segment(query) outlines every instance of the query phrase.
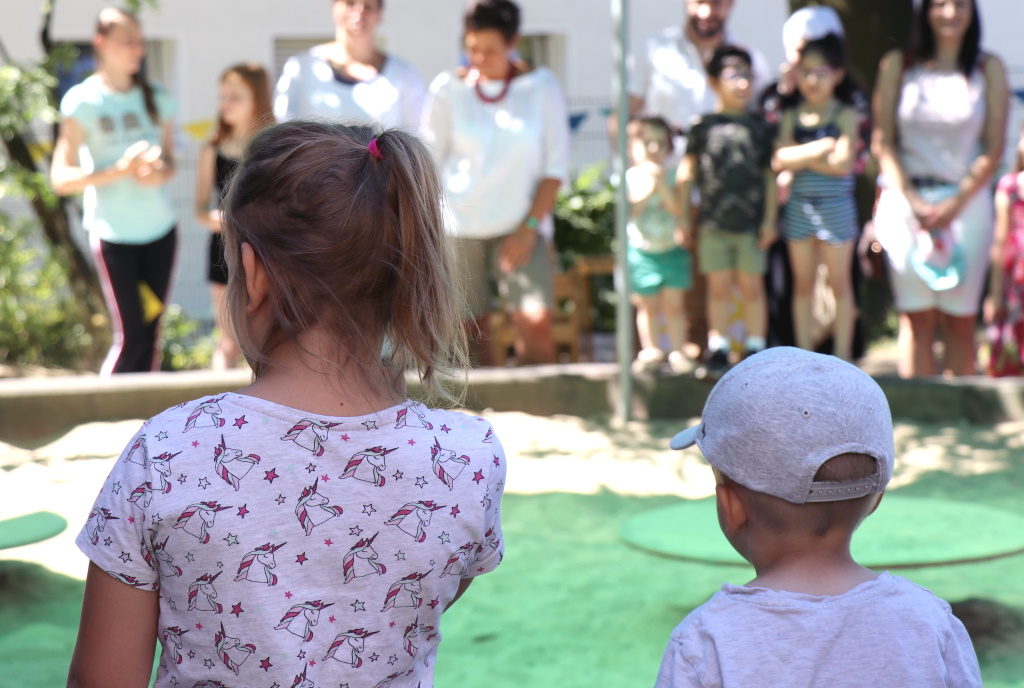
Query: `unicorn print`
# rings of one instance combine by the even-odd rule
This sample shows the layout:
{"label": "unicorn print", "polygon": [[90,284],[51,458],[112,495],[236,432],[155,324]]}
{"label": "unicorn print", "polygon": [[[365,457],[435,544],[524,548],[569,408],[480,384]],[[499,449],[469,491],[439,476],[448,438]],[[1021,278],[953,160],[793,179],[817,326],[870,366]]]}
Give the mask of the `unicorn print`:
{"label": "unicorn print", "polygon": [[147,465],[148,459],[148,455],[146,439],[145,435],[139,435],[134,440],[125,458],[125,462],[131,462],[143,466]]}
{"label": "unicorn print", "polygon": [[92,545],[97,545],[99,540],[100,533],[105,530],[107,521],[112,520],[119,520],[119,517],[114,516],[104,507],[99,507],[92,510],[87,520],[86,528]]}
{"label": "unicorn print", "polygon": [[442,448],[435,436],[435,441],[431,449],[431,460],[434,473],[450,490],[454,490],[454,481],[470,462],[470,458],[465,455],[457,456],[454,451]]}
{"label": "unicorn print", "polygon": [[222,571],[212,575],[205,573],[194,581],[189,587],[187,597],[189,611],[212,611],[217,614],[223,613],[223,605],[216,601],[217,593],[212,583],[221,575]]}
{"label": "unicorn print", "polygon": [[386,595],[382,612],[394,608],[406,607],[413,608],[419,608],[423,602],[421,580],[428,575],[431,571],[421,574],[415,572],[400,579],[391,585]]}
{"label": "unicorn print", "polygon": [[330,506],[328,498],[317,492],[318,479],[310,486],[305,488],[298,499],[295,509],[295,514],[308,537],[315,527],[334,517],[340,516],[343,512],[342,506]]}
{"label": "unicorn print", "polygon": [[226,424],[226,420],[222,416],[223,412],[219,403],[224,397],[220,397],[212,398],[204,401],[191,410],[190,414],[187,419],[183,432],[186,432],[197,427],[222,427]]}
{"label": "unicorn print", "polygon": [[379,487],[384,487],[385,479],[381,474],[386,468],[385,458],[387,454],[397,450],[397,447],[388,449],[381,446],[376,446],[356,453],[349,459],[345,469],[340,478],[352,478],[373,484]]}
{"label": "unicorn print", "polygon": [[453,575],[461,577],[467,575],[469,571],[469,558],[474,548],[478,544],[474,542],[468,542],[459,547],[457,551],[450,556],[440,576],[449,575]]}
{"label": "unicorn print", "polygon": [[162,493],[166,494],[170,492],[172,488],[170,480],[171,471],[170,466],[170,460],[182,452],[171,453],[166,452],[150,459],[150,463],[160,476],[160,489]]}
{"label": "unicorn print", "polygon": [[215,633],[214,638],[217,654],[226,667],[238,675],[240,666],[255,652],[255,645],[248,643],[243,645],[238,638],[227,635],[222,622],[219,630]]}
{"label": "unicorn print", "polygon": [[[333,659],[339,662],[349,664],[354,668],[362,667],[363,661],[359,654],[365,650],[365,639],[380,631],[368,631],[359,627],[339,634],[333,641],[322,660]],[[337,651],[347,645],[348,652],[343,652],[338,657]]]}
{"label": "unicorn print", "polygon": [[432,512],[446,507],[442,505],[435,505],[433,501],[417,501],[406,504],[393,514],[384,524],[393,525],[415,538],[417,542],[424,542],[426,538],[425,528],[430,524]]}
{"label": "unicorn print", "polygon": [[127,501],[142,509],[148,509],[152,499],[153,487],[151,482],[146,481],[134,489],[130,494]]}
{"label": "unicorn print", "polygon": [[302,638],[304,642],[310,642],[313,638],[312,627],[318,624],[320,611],[334,604],[318,601],[308,601],[291,607],[282,617],[275,630],[285,629],[289,632]]}
{"label": "unicorn print", "polygon": [[311,452],[316,456],[322,456],[324,452],[323,444],[328,438],[329,430],[340,424],[306,418],[297,421],[292,427],[280,440],[291,441]]}
{"label": "unicorn print", "polygon": [[484,533],[484,542],[477,547],[477,553],[483,552],[484,543],[492,549],[497,549],[499,545],[498,539],[495,535],[493,526]]}
{"label": "unicorn print", "polygon": [[173,527],[177,529],[181,529],[197,538],[201,544],[207,544],[210,540],[210,535],[208,531],[214,524],[217,512],[230,508],[231,506],[221,506],[217,501],[206,501],[190,505],[181,513]]}
{"label": "unicorn print", "polygon": [[371,545],[379,533],[375,533],[372,537],[359,539],[343,558],[343,565],[344,583],[348,583],[356,578],[374,574],[383,575],[386,571],[386,567],[382,564],[377,562],[378,555]]}
{"label": "unicorn print", "polygon": [[192,688],[227,688],[222,682],[215,680],[204,680],[202,681],[196,682]]}
{"label": "unicorn print", "polygon": [[488,428],[482,440],[482,443],[493,443],[493,428],[489,427]]}
{"label": "unicorn print", "polygon": [[141,552],[144,559],[149,566],[160,573],[161,576],[168,577],[176,577],[182,575],[182,569],[174,564],[171,556],[166,550],[166,545],[169,539],[169,535],[163,542],[154,542],[151,548],[144,537],[141,542]]}
{"label": "unicorn print", "polygon": [[188,630],[182,630],[179,626],[164,627],[161,632],[164,647],[170,654],[171,660],[176,664],[180,665],[184,659],[180,651],[183,646],[183,636]]}
{"label": "unicorn print", "polygon": [[417,616],[413,623],[406,627],[403,636],[403,641],[404,649],[410,657],[415,658],[418,652],[418,646],[413,643],[414,638],[428,634],[434,630],[433,626],[420,625]]}
{"label": "unicorn print", "polygon": [[314,682],[306,677],[306,671],[307,667],[304,665],[301,674],[296,675],[290,688],[315,688]]}
{"label": "unicorn print", "polygon": [[252,582],[264,583],[269,586],[277,585],[278,577],[270,570],[276,567],[274,553],[286,543],[275,545],[265,543],[245,555],[242,559],[234,581],[248,580]]}
{"label": "unicorn print", "polygon": [[260,456],[253,454],[243,455],[240,450],[226,447],[224,436],[222,433],[220,442],[215,449],[213,457],[215,470],[217,474],[237,491],[240,486],[240,480],[247,475],[254,465],[260,462]]}
{"label": "unicorn print", "polygon": [[[398,410],[396,420],[395,429],[407,427],[418,427],[430,430],[434,427],[426,418],[423,404],[416,402],[407,402]],[[410,411],[416,418],[409,418]]]}
{"label": "unicorn print", "polygon": [[390,688],[393,681],[401,675],[401,672],[397,672],[389,675],[373,686],[373,688]]}
{"label": "unicorn print", "polygon": [[152,589],[156,589],[156,583],[146,583],[137,579],[136,577],[118,572],[110,571],[106,571],[106,573],[124,583],[134,588],[150,587]]}

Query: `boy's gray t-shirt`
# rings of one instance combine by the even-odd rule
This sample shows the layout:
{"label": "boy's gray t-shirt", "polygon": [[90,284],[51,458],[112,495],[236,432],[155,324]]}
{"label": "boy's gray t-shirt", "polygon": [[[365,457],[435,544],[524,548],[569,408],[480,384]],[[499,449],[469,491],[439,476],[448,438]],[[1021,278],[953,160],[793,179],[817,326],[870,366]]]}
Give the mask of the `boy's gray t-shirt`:
{"label": "boy's gray t-shirt", "polygon": [[783,686],[794,688],[817,686],[862,688],[866,686],[911,688],[944,686],[966,688],[982,685],[977,658],[964,625],[952,614],[949,604],[908,580],[887,572],[840,595],[827,597],[724,584],[710,599],[687,616],[672,632],[656,682],[656,688]]}

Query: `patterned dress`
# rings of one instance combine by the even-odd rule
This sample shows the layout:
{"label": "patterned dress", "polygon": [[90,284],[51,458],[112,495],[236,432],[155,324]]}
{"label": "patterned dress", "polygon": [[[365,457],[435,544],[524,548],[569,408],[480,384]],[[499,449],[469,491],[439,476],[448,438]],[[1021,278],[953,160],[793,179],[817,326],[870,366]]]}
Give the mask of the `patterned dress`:
{"label": "patterned dress", "polygon": [[1004,308],[1004,316],[990,325],[988,335],[992,347],[989,364],[989,375],[1002,376],[1024,375],[1024,276],[1024,200],[1021,196],[1020,182],[1021,174],[1005,174],[999,181],[998,191],[1007,194],[1010,204],[1010,221],[1009,234],[1004,245],[1002,254],[1003,290],[1001,295],[992,295]]}
{"label": "patterned dress", "polygon": [[361,417],[322,417],[248,396],[230,393],[173,407],[146,422],[121,455],[106,482],[76,542],[94,564],[129,586],[159,591],[159,635],[162,651],[155,687],[223,686],[382,687],[431,686],[443,612],[463,580],[495,569],[504,554],[499,510],[505,477],[505,455],[488,422],[474,416],[429,408],[412,401]]}

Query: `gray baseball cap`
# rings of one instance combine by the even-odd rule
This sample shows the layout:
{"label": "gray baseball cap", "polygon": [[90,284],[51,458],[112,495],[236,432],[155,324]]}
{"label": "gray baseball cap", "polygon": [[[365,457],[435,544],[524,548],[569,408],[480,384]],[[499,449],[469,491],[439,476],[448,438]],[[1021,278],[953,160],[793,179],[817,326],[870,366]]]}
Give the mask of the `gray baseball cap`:
{"label": "gray baseball cap", "polygon": [[[848,500],[883,491],[892,476],[894,461],[892,418],[887,401],[877,382],[858,368],[840,359],[791,347],[774,347],[749,357],[728,371],[711,390],[699,424],[676,434],[669,443],[674,450],[697,445],[709,463],[746,488],[796,503]],[[815,474],[826,460],[845,453],[860,453],[876,458],[877,471],[867,478],[842,482],[814,481]]]}

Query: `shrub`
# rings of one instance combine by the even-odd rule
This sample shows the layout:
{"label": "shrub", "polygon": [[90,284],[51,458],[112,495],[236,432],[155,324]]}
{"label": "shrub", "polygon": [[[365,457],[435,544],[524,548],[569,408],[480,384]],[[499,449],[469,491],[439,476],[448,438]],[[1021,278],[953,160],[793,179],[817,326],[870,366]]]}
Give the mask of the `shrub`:
{"label": "shrub", "polygon": [[161,370],[170,371],[205,369],[210,368],[215,344],[214,333],[206,331],[200,322],[185,315],[178,304],[169,304],[163,316],[162,330],[163,336]]}

